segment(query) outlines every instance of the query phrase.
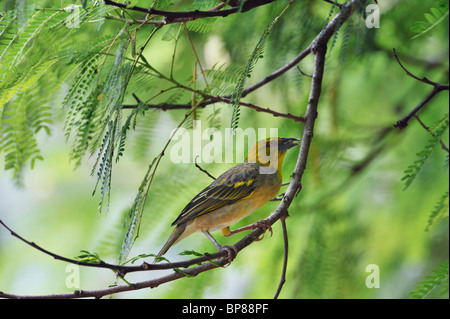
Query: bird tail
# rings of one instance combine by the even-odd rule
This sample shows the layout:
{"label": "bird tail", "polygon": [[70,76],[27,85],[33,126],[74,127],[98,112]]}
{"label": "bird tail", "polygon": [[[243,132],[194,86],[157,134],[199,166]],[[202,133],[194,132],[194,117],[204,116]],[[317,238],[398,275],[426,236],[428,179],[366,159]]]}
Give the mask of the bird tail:
{"label": "bird tail", "polygon": [[[168,251],[170,247],[183,238],[184,238],[184,236],[180,238],[180,237],[184,232],[186,228],[186,224],[180,224],[176,226],[176,227],[173,231],[169,237],[167,241],[161,249],[157,256],[159,256],[158,257],[163,255]],[[157,258],[152,262],[156,263]]]}

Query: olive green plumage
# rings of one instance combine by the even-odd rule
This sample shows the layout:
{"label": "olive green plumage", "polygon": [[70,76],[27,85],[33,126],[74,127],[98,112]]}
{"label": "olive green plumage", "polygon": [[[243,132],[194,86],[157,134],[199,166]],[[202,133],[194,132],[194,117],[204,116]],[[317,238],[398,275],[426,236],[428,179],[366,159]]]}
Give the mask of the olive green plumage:
{"label": "olive green plumage", "polygon": [[163,256],[170,247],[191,234],[198,231],[204,232],[217,248],[221,248],[208,232],[220,229],[223,236],[228,236],[242,230],[231,231],[229,226],[249,215],[277,195],[282,183],[282,175],[281,166],[287,150],[298,144],[298,140],[290,138],[270,138],[257,142],[250,150],[245,162],[230,169],[224,173],[192,199],[182,211],[172,225],[176,227],[157,256]]}

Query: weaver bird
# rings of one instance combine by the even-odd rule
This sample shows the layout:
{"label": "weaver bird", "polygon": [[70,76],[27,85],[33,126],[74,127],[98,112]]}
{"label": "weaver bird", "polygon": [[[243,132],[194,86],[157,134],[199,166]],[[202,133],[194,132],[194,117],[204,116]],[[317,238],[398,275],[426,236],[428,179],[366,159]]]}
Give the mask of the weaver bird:
{"label": "weaver bird", "polygon": [[[171,226],[176,226],[169,238],[157,256],[163,256],[170,247],[195,232],[203,232],[211,241],[218,250],[227,250],[228,259],[231,263],[232,247],[219,245],[210,232],[221,229],[221,235],[228,236],[246,230],[264,226],[262,222],[257,223],[232,231],[229,226],[248,216],[278,194],[282,183],[282,163],[287,150],[299,144],[299,139],[289,138],[268,138],[257,142],[250,150],[245,162],[230,169],[224,173],[192,199],[182,211]],[[270,224],[265,227],[270,229]]]}

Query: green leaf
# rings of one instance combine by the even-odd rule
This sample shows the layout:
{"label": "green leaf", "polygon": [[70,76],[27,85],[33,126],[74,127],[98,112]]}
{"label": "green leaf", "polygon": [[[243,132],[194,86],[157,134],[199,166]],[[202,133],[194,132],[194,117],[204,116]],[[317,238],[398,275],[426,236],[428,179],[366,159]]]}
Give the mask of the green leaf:
{"label": "green leaf", "polygon": [[139,0],[128,0],[127,3],[127,8],[131,8],[132,7],[137,5],[135,4],[137,4]]}
{"label": "green leaf", "polygon": [[137,261],[141,259],[151,257],[156,258],[158,262],[164,260],[168,262],[169,262],[166,258],[158,256],[155,254],[141,254],[139,255],[121,263],[121,265],[126,265],[124,264],[130,263],[134,264]]}
{"label": "green leaf", "polygon": [[286,11],[290,4],[288,4],[279,15],[275,17],[265,30],[255,47],[239,80],[231,96],[231,100],[233,109],[230,127],[234,130],[239,126],[240,111],[240,107],[239,103],[242,97],[243,92],[248,78],[250,78],[255,65],[259,59],[263,56],[263,52],[266,40],[271,31],[275,25]]}
{"label": "green leaf", "polygon": [[198,257],[200,257],[204,255],[200,253],[193,250],[186,250],[184,251],[179,253],[179,255],[184,256],[193,256],[191,255]]}
{"label": "green leaf", "polygon": [[27,20],[27,22],[11,37],[11,41],[4,47],[3,51],[0,55],[0,61],[8,61],[8,68],[18,65],[20,61],[22,61],[26,55],[26,52],[31,49],[33,41],[48,25],[55,23],[55,20],[62,21],[67,16],[58,11],[53,11],[35,10]]}
{"label": "green leaf", "polygon": [[437,144],[439,144],[442,135],[447,129],[449,125],[449,114],[447,113],[444,117],[437,122],[430,130],[430,132],[434,137],[426,144],[425,148],[416,154],[418,158],[404,171],[405,175],[401,180],[405,182],[405,186],[404,190],[406,190],[424,168],[431,157]]}
{"label": "green leaf", "polygon": [[445,262],[447,263],[439,264],[437,269],[433,270],[431,274],[424,277],[426,280],[420,282],[412,292],[410,292],[410,297],[413,299],[424,299],[428,297],[431,293],[441,286],[442,288],[441,294],[448,293],[449,281],[449,262]]}
{"label": "green leaf", "polygon": [[80,250],[81,254],[77,256],[73,257],[77,260],[88,263],[93,263],[93,264],[101,262],[101,260],[98,254],[94,252],[95,253],[92,253],[86,250]]}
{"label": "green leaf", "polygon": [[417,21],[410,29],[413,33],[417,33],[411,39],[415,39],[427,33],[431,30],[438,25],[448,17],[449,13],[449,1],[444,1],[446,2],[441,2],[437,3],[439,8],[431,8],[429,13],[425,13],[424,16],[426,21]]}
{"label": "green leaf", "polygon": [[430,24],[434,24],[437,20],[433,15],[426,13],[424,15],[426,19]]}
{"label": "green leaf", "polygon": [[436,204],[434,209],[430,216],[426,230],[427,231],[443,219],[449,216],[449,191],[447,191],[439,200]]}
{"label": "green leaf", "polygon": [[191,275],[182,270],[178,268],[176,268],[172,269],[176,272],[181,274],[188,278],[196,277],[193,275]]}
{"label": "green leaf", "polygon": [[[179,254],[179,255],[184,256],[191,256],[200,257],[204,256],[204,254],[197,252],[193,250],[186,250],[180,253]],[[207,261],[214,265],[219,267],[219,264],[211,260],[209,260]]]}
{"label": "green leaf", "polygon": [[147,198],[148,192],[147,193],[148,184],[150,180],[151,174],[156,157],[150,165],[138,190],[138,194],[136,196],[132,206],[127,215],[125,222],[125,226],[127,230],[124,238],[122,244],[119,259],[119,263],[123,263],[126,259],[130,251],[136,237],[140,224],[142,216],[144,206]]}
{"label": "green leaf", "polygon": [[18,98],[12,103],[7,103],[0,111],[0,152],[5,153],[5,159],[4,170],[13,170],[13,177],[18,185],[21,185],[22,172],[26,163],[30,163],[32,169],[37,161],[43,159],[39,149],[35,134],[43,128],[48,131],[48,127],[52,121],[51,108],[47,106],[42,105],[41,96],[32,94],[26,96],[21,93]]}
{"label": "green leaf", "polygon": [[122,106],[125,93],[131,74],[131,65],[125,62],[125,53],[130,42],[129,38],[124,36],[123,42],[117,48],[113,64],[107,77],[103,88],[102,95],[105,105],[102,109],[101,117],[105,119],[97,140],[92,144],[91,153],[95,152],[101,139],[101,142],[95,163],[92,170],[92,175],[97,169],[97,180],[94,190],[94,194],[101,180],[101,196],[98,208],[100,214],[104,209],[107,213],[109,209],[111,178],[115,152],[120,154],[120,150],[124,148],[124,140],[122,126]]}

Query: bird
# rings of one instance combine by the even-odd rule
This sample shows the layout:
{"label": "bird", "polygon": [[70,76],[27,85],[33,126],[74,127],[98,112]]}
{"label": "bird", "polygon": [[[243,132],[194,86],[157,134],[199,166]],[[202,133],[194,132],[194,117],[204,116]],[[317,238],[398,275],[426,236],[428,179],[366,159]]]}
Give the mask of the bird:
{"label": "bird", "polygon": [[[282,184],[282,164],[287,151],[300,143],[300,139],[292,138],[271,137],[257,142],[251,147],[244,162],[231,168],[221,175],[194,197],[186,206],[172,224],[175,228],[157,256],[163,256],[168,250],[172,246],[188,236],[196,232],[203,232],[219,251],[225,250],[230,263],[237,252],[234,248],[227,246],[221,246],[210,233],[220,229],[223,236],[230,236],[242,231],[263,227],[270,229],[270,225],[266,225],[261,221],[232,231],[229,226],[246,217],[265,204],[271,199],[278,194]],[[158,261],[156,257],[154,263]]]}

